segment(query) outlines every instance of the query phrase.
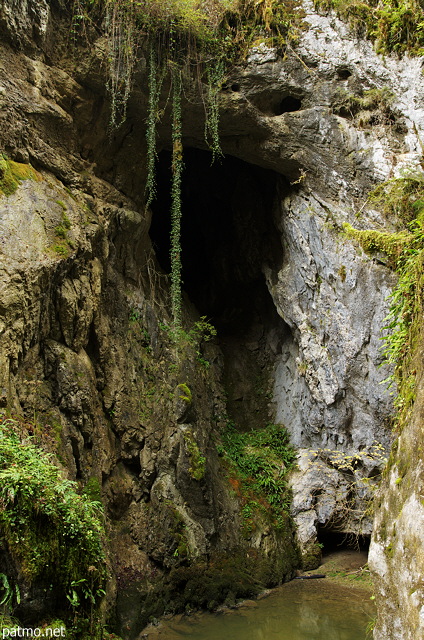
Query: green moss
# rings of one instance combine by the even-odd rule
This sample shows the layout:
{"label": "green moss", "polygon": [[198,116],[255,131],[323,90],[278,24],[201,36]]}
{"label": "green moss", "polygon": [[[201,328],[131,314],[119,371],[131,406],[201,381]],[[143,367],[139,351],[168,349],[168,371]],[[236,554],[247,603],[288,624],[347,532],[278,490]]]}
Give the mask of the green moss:
{"label": "green moss", "polygon": [[177,388],[180,393],[179,394],[179,398],[183,400],[188,404],[191,404],[192,400],[192,394],[190,389],[187,384],[183,383],[178,385]]}
{"label": "green moss", "polygon": [[[176,505],[170,501],[167,501],[166,505],[168,513],[171,517],[171,532],[175,542],[174,543],[175,547],[173,551],[173,556],[175,564],[179,564],[189,558],[190,552],[189,544],[187,538],[186,525]],[[172,551],[171,547],[170,551]]]}
{"label": "green moss", "polygon": [[308,550],[306,553],[302,553],[301,559],[302,569],[304,571],[309,571],[315,569],[320,565],[322,556],[322,548],[319,543],[314,543]]}
{"label": "green moss", "polygon": [[377,253],[385,254],[389,259],[390,266],[396,268],[403,253],[410,245],[413,239],[413,235],[407,231],[403,231],[396,233],[392,233],[384,231],[372,230],[357,230],[347,223],[343,223],[343,227],[347,236],[355,240],[359,243],[366,253],[373,255]]}
{"label": "green moss", "polygon": [[340,116],[354,119],[356,124],[360,127],[365,127],[371,124],[393,124],[393,114],[391,107],[394,99],[394,95],[387,87],[365,90],[358,95],[350,92],[342,88],[338,89],[333,98],[332,105],[333,112]]}
{"label": "green moss", "polygon": [[66,257],[68,256],[70,251],[68,246],[67,246],[63,244],[55,243],[52,247],[53,252],[61,256]]}
{"label": "green moss", "polygon": [[91,476],[85,485],[83,491],[83,495],[87,497],[91,502],[101,503],[101,485],[97,477]]}
{"label": "green moss", "polygon": [[424,313],[422,293],[424,286],[424,175],[417,169],[405,171],[403,176],[383,183],[370,194],[369,201],[373,207],[379,207],[384,214],[396,217],[403,230],[393,233],[374,230],[357,230],[345,223],[344,228],[347,236],[359,242],[365,251],[371,254],[379,253],[388,256],[388,265],[397,272],[399,280],[391,296],[390,313],[386,319],[387,323],[384,354],[388,363],[394,366],[394,377],[390,380],[396,382],[398,392],[395,402],[396,410],[396,426],[400,431],[409,417],[416,398],[416,379],[420,361],[418,350],[420,337],[423,333],[423,319]]}
{"label": "green moss", "polygon": [[64,202],[60,200],[56,200],[56,203],[62,208],[63,212],[65,212],[67,211],[67,207]]}
{"label": "green moss", "polygon": [[15,162],[0,154],[0,196],[11,196],[18,188],[20,183],[25,180],[35,180],[39,181],[41,179],[40,175],[36,172],[30,164],[24,164]]}
{"label": "green moss", "polygon": [[189,472],[192,478],[198,481],[204,477],[206,468],[206,458],[201,453],[197,443],[191,430],[184,431],[184,439],[190,459],[190,463]]}

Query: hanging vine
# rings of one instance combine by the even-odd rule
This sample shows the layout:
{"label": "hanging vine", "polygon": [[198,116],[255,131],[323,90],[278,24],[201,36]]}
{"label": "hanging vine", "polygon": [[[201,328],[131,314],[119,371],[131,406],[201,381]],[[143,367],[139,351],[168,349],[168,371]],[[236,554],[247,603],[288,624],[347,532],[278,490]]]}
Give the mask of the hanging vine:
{"label": "hanging vine", "polygon": [[179,69],[175,68],[172,72],[173,98],[172,101],[172,174],[171,197],[171,248],[170,252],[171,264],[171,306],[173,321],[173,327],[176,338],[182,324],[182,305],[181,294],[182,290],[181,273],[182,269],[181,254],[181,182],[183,166],[182,126],[181,119],[181,98],[182,86],[181,73]]}
{"label": "hanging vine", "polygon": [[134,3],[123,0],[106,0],[105,11],[105,21],[108,44],[108,76],[107,87],[111,102],[110,129],[113,130],[125,120],[128,101],[131,93],[133,73],[137,57],[137,42],[139,34],[136,23],[137,14]]}
{"label": "hanging vine", "polygon": [[205,140],[209,147],[212,153],[212,163],[219,157],[223,155],[220,143],[219,128],[219,94],[225,73],[224,64],[221,58],[214,66],[210,65],[207,69],[207,82],[205,132]]}
{"label": "hanging vine", "polygon": [[157,157],[156,144],[156,133],[157,123],[159,119],[159,99],[164,77],[163,71],[160,72],[157,58],[157,54],[153,42],[151,42],[149,53],[148,82],[148,111],[146,125],[147,157],[147,174],[145,190],[146,196],[146,200],[145,207],[148,208],[155,199],[157,194],[156,187],[156,176],[155,165]]}

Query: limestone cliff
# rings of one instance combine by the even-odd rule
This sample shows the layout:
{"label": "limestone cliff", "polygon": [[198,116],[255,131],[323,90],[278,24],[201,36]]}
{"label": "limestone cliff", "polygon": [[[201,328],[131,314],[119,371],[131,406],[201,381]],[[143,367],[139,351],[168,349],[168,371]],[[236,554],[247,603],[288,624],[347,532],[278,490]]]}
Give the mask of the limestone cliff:
{"label": "limestone cliff", "polygon": [[[258,583],[275,584],[290,577],[300,565],[291,526],[286,521],[284,535],[266,521],[244,535],[237,498],[228,481],[216,445],[229,417],[243,430],[283,422],[299,452],[298,470],[292,475],[293,513],[305,568],[316,564],[321,536],[330,533],[370,537],[369,486],[378,477],[391,444],[392,398],[382,382],[391,372],[382,362],[380,337],[388,307],[387,297],[396,280],[383,255],[370,257],[342,231],[345,222],[362,229],[396,229],[396,219],[389,219],[366,201],[371,188],[421,162],[424,119],[420,59],[377,56],[369,42],[357,38],[334,15],[319,16],[305,0],[305,26],[297,46],[280,56],[263,42],[253,49],[245,63],[234,69],[220,92],[220,137],[225,159],[213,167],[204,140],[203,101],[191,95],[184,105],[183,138],[185,153],[183,255],[184,323],[197,328],[201,316],[207,316],[219,331],[216,339],[206,342],[201,331],[192,331],[181,352],[175,350],[170,333],[166,184],[169,179],[171,132],[165,92],[158,144],[159,199],[145,212],[146,148],[146,56],[141,53],[125,123],[109,133],[110,106],[105,81],[106,45],[103,35],[94,29],[83,43],[70,41],[68,3],[3,0],[0,10],[0,126],[2,151],[14,162],[33,165],[38,174],[1,199],[0,400],[3,408],[49,426],[59,434],[56,453],[72,479],[100,487],[108,521],[114,581],[109,590],[109,602],[118,601],[116,627],[125,637],[136,637],[148,615],[159,615],[189,580],[188,566],[213,560],[220,566],[230,554],[248,559],[230,570],[248,572],[259,566]],[[423,618],[405,612],[423,608],[421,532],[413,535],[418,548],[398,588],[392,573],[403,560],[408,539],[391,542],[392,511],[400,509],[402,530],[408,530],[420,508],[419,404],[394,453],[390,494],[378,509],[372,554],[382,600],[376,638],[413,638]],[[396,472],[413,448],[414,472],[402,474],[400,502]],[[164,581],[159,604],[147,595],[160,576]],[[360,99],[370,91],[380,98],[366,104]],[[407,601],[402,614],[389,613]]]}

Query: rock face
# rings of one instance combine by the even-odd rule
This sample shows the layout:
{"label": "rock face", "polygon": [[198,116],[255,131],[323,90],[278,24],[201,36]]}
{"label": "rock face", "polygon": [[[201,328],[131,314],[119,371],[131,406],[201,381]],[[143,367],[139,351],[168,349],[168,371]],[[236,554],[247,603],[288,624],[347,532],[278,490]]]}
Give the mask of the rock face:
{"label": "rock face", "polygon": [[423,464],[422,460],[423,440],[423,344],[421,335],[421,345],[416,357],[417,371],[417,395],[412,415],[393,448],[385,475],[376,500],[377,507],[372,542],[370,547],[369,562],[375,576],[375,583],[378,611],[378,624],[374,633],[376,640],[398,637],[410,640],[424,635],[424,592],[422,574],[422,568],[424,560],[424,509],[422,497],[423,475]]}
{"label": "rock face", "polygon": [[[71,477],[85,484],[95,479],[101,490],[111,532],[111,554],[118,596],[117,630],[135,638],[153,608],[138,613],[155,578],[217,554],[240,553],[263,563],[263,581],[273,584],[292,575],[298,563],[291,528],[283,537],[265,523],[245,541],[241,534],[239,507],[221,467],[214,441],[229,417],[245,429],[279,421],[286,425],[299,452],[299,466],[292,478],[294,516],[305,568],[317,563],[322,532],[370,536],[372,523],[366,512],[371,493],[364,479],[378,477],[390,442],[391,399],[382,381],[391,373],[382,364],[380,338],[394,277],[382,260],[368,258],[343,232],[344,221],[360,228],[394,229],[395,223],[368,207],[367,194],[373,186],[420,162],[424,116],[420,60],[379,59],[369,43],[356,39],[337,18],[318,16],[305,1],[306,28],[295,51],[288,50],[283,60],[263,43],[251,52],[246,64],[235,70],[221,93],[221,143],[228,160],[212,170],[203,139],[202,101],[184,104],[183,138],[186,148],[186,194],[188,236],[186,250],[184,320],[192,328],[204,312],[218,327],[218,339],[206,345],[195,332],[179,354],[170,340],[169,286],[161,204],[145,212],[145,60],[140,62],[125,124],[108,137],[109,106],[104,75],[105,44],[102,38],[77,44],[70,55],[66,43],[69,18],[61,3],[5,0],[1,5],[0,126],[2,148],[13,161],[34,164],[40,179],[23,181],[16,192],[0,199],[0,338],[0,399],[2,406],[57,429],[59,451]],[[411,536],[422,551],[419,531],[410,527],[419,503],[419,461],[410,482],[402,484],[400,526],[408,533],[392,542],[393,533],[382,533],[395,507],[382,498],[372,550],[374,568],[381,578],[382,612],[376,638],[413,638],[423,616],[410,615],[408,625],[394,612],[401,601],[403,611],[419,611],[424,603],[420,582],[421,555],[405,556]],[[346,106],[369,90],[393,95],[388,105],[349,110]],[[167,111],[159,130],[160,166],[166,167],[171,135]],[[398,446],[410,451],[419,420],[418,414]],[[394,570],[405,560],[401,584],[395,586]],[[389,477],[392,498],[398,485],[394,466]]]}

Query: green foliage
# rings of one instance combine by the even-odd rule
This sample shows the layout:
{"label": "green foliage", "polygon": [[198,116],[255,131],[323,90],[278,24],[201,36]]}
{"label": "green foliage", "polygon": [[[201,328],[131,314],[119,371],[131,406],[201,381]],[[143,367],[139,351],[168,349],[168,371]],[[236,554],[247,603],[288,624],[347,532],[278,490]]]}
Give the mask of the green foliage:
{"label": "green foliage", "polygon": [[424,12],[419,0],[314,0],[315,7],[319,10],[324,11],[335,10],[340,17],[348,22],[356,31],[360,35],[366,36],[372,40],[378,53],[386,53],[395,52],[400,55],[406,52],[417,55],[422,55],[424,50]]}
{"label": "green foliage", "polygon": [[285,428],[280,425],[269,424],[266,428],[243,433],[236,430],[233,424],[229,423],[222,436],[222,445],[218,449],[230,465],[230,471],[236,475],[231,483],[236,491],[244,495],[243,514],[247,519],[251,517],[253,508],[259,501],[252,496],[262,497],[261,505],[269,509],[277,524],[279,524],[281,512],[288,512],[290,501],[290,494],[285,477],[289,469],[293,467],[296,455],[294,450],[289,441],[289,437]]}
{"label": "green foliage", "polygon": [[40,176],[33,168],[30,164],[24,164],[15,162],[7,158],[4,154],[0,154],[0,197],[3,195],[7,197],[13,194],[17,189],[22,181],[31,179],[37,181],[41,180]]}
{"label": "green foliage", "polygon": [[48,588],[53,588],[62,604],[71,597],[73,603],[82,610],[91,611],[100,601],[106,576],[106,561],[103,543],[104,531],[100,504],[78,494],[76,484],[63,478],[60,471],[52,462],[50,456],[31,443],[31,438],[23,434],[18,420],[0,417],[0,532],[10,551],[19,560],[22,574],[27,583],[40,582]]}
{"label": "green foliage", "polygon": [[15,604],[19,605],[21,600],[20,595],[20,590],[17,584],[13,587],[10,583],[8,577],[4,574],[0,572],[0,607],[3,607],[7,609]]}
{"label": "green foliage", "polygon": [[177,386],[177,387],[179,394],[179,398],[183,400],[189,404],[191,404],[192,400],[192,394],[190,389],[187,384],[183,383]]}
{"label": "green foliage", "polygon": [[120,125],[125,119],[128,100],[131,92],[134,68],[137,60],[137,54],[140,36],[140,32],[137,30],[136,19],[142,3],[129,0],[104,0],[104,11],[108,48],[108,82],[107,86],[111,101],[110,127],[113,129]]}
{"label": "green foliage", "polygon": [[[213,161],[222,154],[219,138],[219,94],[226,72],[231,64],[238,60],[257,39],[282,48],[286,42],[294,40],[301,18],[294,0],[207,0],[203,3],[196,0],[75,0],[72,30],[76,30],[79,24],[82,28],[93,18],[100,24],[103,16],[108,50],[108,91],[111,103],[110,128],[115,128],[124,122],[140,45],[147,39],[149,48],[148,73],[148,107],[146,132],[147,150],[146,208],[156,197],[155,163],[156,159],[156,127],[160,117],[159,108],[161,88],[167,73],[172,83],[172,141],[173,145],[171,199],[171,306],[174,332],[182,327],[181,274],[181,185],[183,166],[183,154],[181,120],[181,99],[184,77],[188,79],[189,88],[197,86],[205,104],[205,139],[212,151]],[[66,241],[66,232],[63,225],[56,228],[56,235]]]}
{"label": "green foliage", "polygon": [[370,254],[380,253],[386,255],[389,259],[388,263],[392,268],[396,268],[399,260],[411,242],[412,234],[406,231],[402,231],[397,233],[393,233],[375,230],[358,230],[354,228],[348,223],[344,223],[343,227],[347,236],[352,238],[359,242],[364,251]]}
{"label": "green foliage", "polygon": [[420,218],[424,212],[424,174],[416,169],[404,170],[402,177],[392,179],[381,184],[372,191],[369,197],[369,203],[379,209],[382,213],[388,217],[393,216],[404,225],[407,225],[415,220]]}
{"label": "green foliage", "polygon": [[207,69],[207,90],[205,130],[205,139],[212,152],[212,163],[219,157],[223,155],[220,143],[219,134],[219,94],[224,76],[224,63],[220,58],[215,65],[209,65]]}
{"label": "green foliage", "polygon": [[101,504],[101,485],[97,477],[93,476],[89,478],[89,479],[85,485],[82,494],[87,497],[87,499],[96,504]]}
{"label": "green foliage", "polygon": [[199,321],[197,321],[187,330],[181,327],[177,327],[161,324],[161,328],[168,333],[172,341],[179,351],[183,352],[188,349],[194,349],[197,361],[207,369],[210,365],[209,361],[205,359],[202,353],[202,344],[211,340],[217,333],[215,328],[206,320],[206,316],[202,316]]}

